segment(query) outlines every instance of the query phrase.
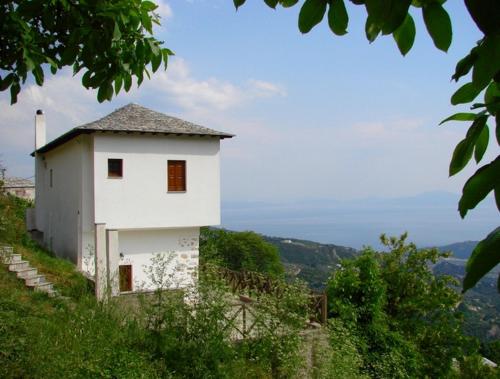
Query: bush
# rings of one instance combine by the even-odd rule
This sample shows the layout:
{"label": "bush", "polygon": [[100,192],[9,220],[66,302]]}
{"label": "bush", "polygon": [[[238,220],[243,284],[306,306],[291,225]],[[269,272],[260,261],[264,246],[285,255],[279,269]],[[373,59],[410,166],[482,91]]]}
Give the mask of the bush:
{"label": "bush", "polygon": [[279,252],[277,248],[271,244],[263,240],[261,236],[253,232],[248,231],[244,232],[234,232],[218,229],[202,228],[200,236],[200,256],[204,263],[212,263],[223,266],[236,271],[252,271],[262,273],[276,278],[284,276],[284,269],[279,256]]}
{"label": "bush", "polygon": [[374,377],[445,377],[451,370],[452,359],[461,357],[474,348],[462,334],[460,313],[456,308],[461,296],[452,288],[455,283],[450,277],[443,276],[435,277],[430,269],[430,264],[435,262],[444,255],[435,249],[417,249],[415,245],[406,243],[406,234],[398,238],[381,236],[382,243],[390,249],[388,253],[378,253],[367,247],[357,259],[342,262],[342,268],[334,273],[328,283],[327,289],[331,316],[339,319],[358,336],[358,350],[362,352],[364,372]]}

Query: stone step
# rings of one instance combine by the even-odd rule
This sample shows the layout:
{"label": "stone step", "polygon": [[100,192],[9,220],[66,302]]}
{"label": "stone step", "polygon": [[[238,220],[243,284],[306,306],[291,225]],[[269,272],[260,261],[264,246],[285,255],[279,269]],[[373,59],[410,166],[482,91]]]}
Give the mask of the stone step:
{"label": "stone step", "polygon": [[20,262],[22,261],[22,257],[21,254],[10,254],[10,255],[3,257],[3,260],[4,264],[8,264],[13,263]]}
{"label": "stone step", "polygon": [[27,261],[22,261],[22,260],[20,261],[7,264],[9,265],[9,271],[12,271],[17,272],[23,269],[29,268],[29,262]]}
{"label": "stone step", "polygon": [[32,286],[38,284],[46,283],[47,281],[44,275],[33,275],[35,276],[31,276],[24,278],[26,286]]}
{"label": "stone step", "polygon": [[0,254],[1,256],[5,256],[8,255],[13,254],[13,247],[5,245],[1,245],[0,248]]}
{"label": "stone step", "polygon": [[26,287],[33,289],[34,291],[46,293],[49,297],[60,297],[59,292],[53,288],[53,284],[47,280],[44,275],[38,274],[38,269],[31,267],[28,261],[23,261],[21,254],[14,254],[12,246],[0,245],[0,263],[2,262],[8,265],[9,271],[16,272],[17,278],[24,279]]}
{"label": "stone step", "polygon": [[30,276],[34,276],[38,274],[38,272],[36,268],[28,267],[30,268],[27,268],[17,271],[17,277],[23,279]]}
{"label": "stone step", "polygon": [[35,291],[40,292],[44,292],[48,293],[53,291],[53,284],[49,282],[45,282],[45,283],[36,284],[32,285],[27,285],[27,287],[33,288]]}

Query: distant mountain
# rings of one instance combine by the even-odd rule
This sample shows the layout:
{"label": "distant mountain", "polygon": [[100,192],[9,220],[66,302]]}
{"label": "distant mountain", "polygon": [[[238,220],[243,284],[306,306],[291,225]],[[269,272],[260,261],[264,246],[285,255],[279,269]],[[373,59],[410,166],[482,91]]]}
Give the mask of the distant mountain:
{"label": "distant mountain", "polygon": [[465,241],[437,247],[442,252],[448,251],[452,252],[454,258],[464,259],[468,259],[474,249],[478,243],[478,241]]}
{"label": "distant mountain", "polygon": [[297,277],[307,282],[311,288],[318,290],[322,290],[331,272],[342,259],[355,257],[358,253],[357,249],[331,244],[323,244],[316,242],[306,240],[261,236],[268,242],[277,247],[280,253],[280,257],[285,267],[288,278],[293,278]]}

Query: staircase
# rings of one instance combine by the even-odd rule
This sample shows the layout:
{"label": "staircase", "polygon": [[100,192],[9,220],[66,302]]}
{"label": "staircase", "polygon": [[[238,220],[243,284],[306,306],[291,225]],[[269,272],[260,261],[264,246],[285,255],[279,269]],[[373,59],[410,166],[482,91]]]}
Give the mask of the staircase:
{"label": "staircase", "polygon": [[46,293],[51,297],[59,296],[59,293],[53,288],[53,284],[47,280],[45,276],[38,273],[37,269],[30,266],[30,263],[22,258],[21,254],[14,254],[13,247],[4,245],[0,245],[0,262],[7,266],[9,271],[15,272],[18,278],[24,280],[26,287],[38,292],[42,292]]}

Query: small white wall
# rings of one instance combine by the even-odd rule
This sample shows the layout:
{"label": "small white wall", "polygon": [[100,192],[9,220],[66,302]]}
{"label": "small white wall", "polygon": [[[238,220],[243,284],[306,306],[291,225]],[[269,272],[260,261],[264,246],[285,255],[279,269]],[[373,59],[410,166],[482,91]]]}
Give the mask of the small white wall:
{"label": "small white wall", "polygon": [[35,189],[32,187],[3,187],[4,191],[9,194],[28,200],[34,200],[35,196]]}
{"label": "small white wall", "polygon": [[[44,244],[58,256],[70,260],[81,269],[81,251],[82,239],[81,235],[82,215],[90,212],[82,210],[86,207],[92,209],[90,204],[82,204],[82,197],[83,183],[90,179],[83,176],[83,169],[84,151],[90,151],[91,147],[90,137],[84,135],[76,138],[44,154],[36,154],[35,161],[36,188],[35,205],[36,228],[43,232]],[[50,184],[50,170],[52,170],[52,188]]]}
{"label": "small white wall", "polygon": [[198,266],[199,228],[180,228],[178,229],[164,229],[119,231],[119,253],[123,254],[123,258],[120,258],[119,265],[132,265],[132,271],[133,291],[148,290],[153,290],[155,287],[148,274],[148,267],[152,267],[154,258],[156,254],[161,254],[168,262],[167,275],[172,274],[168,288],[183,288],[193,283]]}
{"label": "small white wall", "polygon": [[[106,224],[107,228],[120,229],[182,227],[195,227],[220,224],[220,178],[219,157],[220,139],[210,137],[199,137],[95,133],[94,138],[94,172],[95,222]],[[167,192],[167,168],[168,160],[185,160],[187,191],[180,193]],[[123,179],[108,178],[107,168],[109,158],[123,159]]]}

